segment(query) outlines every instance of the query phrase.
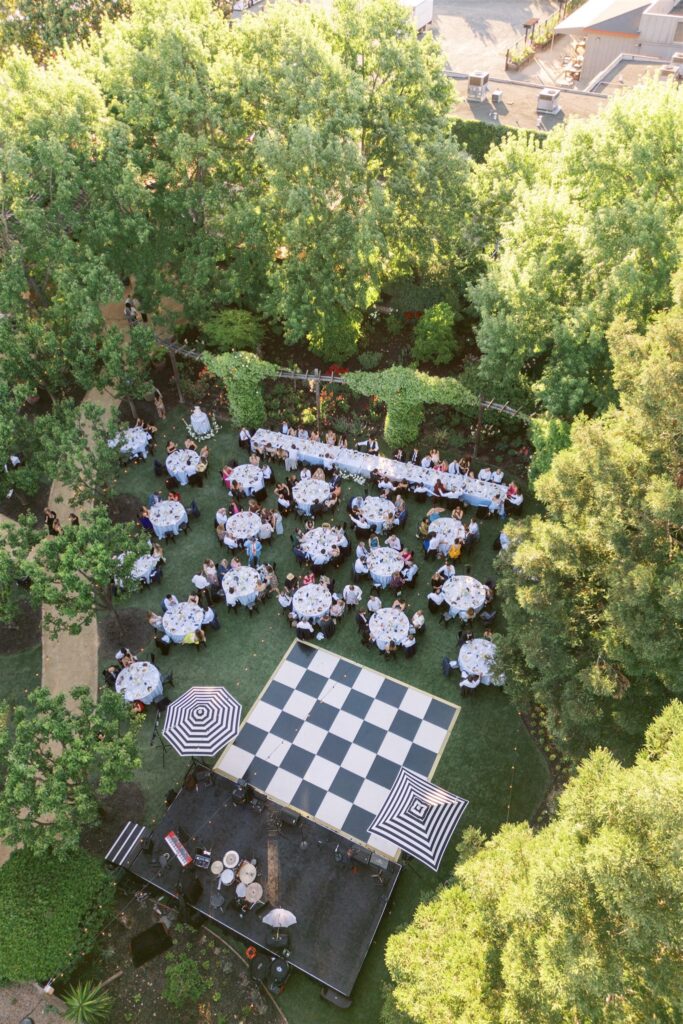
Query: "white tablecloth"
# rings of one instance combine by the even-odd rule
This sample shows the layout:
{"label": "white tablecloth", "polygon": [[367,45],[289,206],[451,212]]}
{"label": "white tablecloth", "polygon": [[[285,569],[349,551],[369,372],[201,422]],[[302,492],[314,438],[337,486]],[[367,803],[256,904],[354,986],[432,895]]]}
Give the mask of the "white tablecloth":
{"label": "white tablecloth", "polygon": [[200,409],[198,408],[191,414],[190,421],[194,433],[198,435],[205,435],[211,433],[211,426],[208,415]]}
{"label": "white tablecloth", "polygon": [[307,514],[311,512],[312,505],[315,503],[329,500],[331,493],[330,485],[326,481],[313,479],[303,480],[296,483],[293,488],[293,495],[295,503],[298,509]]}
{"label": "white tablecloth", "polygon": [[260,578],[257,570],[247,566],[242,566],[236,569],[229,570],[225,575],[222,583],[223,591],[226,596],[226,603],[232,603],[227,600],[228,592],[230,588],[234,589],[239,603],[246,606],[253,604],[257,595],[257,587]]}
{"label": "white tablecloth", "polygon": [[465,612],[472,608],[476,612],[480,611],[484,606],[486,594],[484,585],[471,576],[452,576],[442,584],[442,591],[452,611],[456,613]]}
{"label": "white tablecloth", "polygon": [[332,596],[327,588],[319,584],[309,584],[298,589],[293,596],[292,608],[298,618],[306,619],[316,622],[328,611],[332,603]]}
{"label": "white tablecloth", "polygon": [[138,700],[145,704],[149,704],[156,698],[162,696],[163,692],[162,678],[160,673],[154,665],[148,662],[137,662],[121,670],[116,680],[115,687],[117,692],[130,702]]}
{"label": "white tablecloth", "polygon": [[400,554],[390,547],[379,547],[370,551],[367,561],[369,571],[374,583],[380,586],[387,586],[394,572],[402,570],[405,563]]}
{"label": "white tablecloth", "polygon": [[234,541],[243,542],[248,539],[257,537],[260,531],[261,525],[261,518],[256,514],[251,512],[243,511],[229,517],[226,526],[226,532]]}
{"label": "white tablecloth", "polygon": [[486,685],[504,685],[505,677],[501,674],[494,676],[492,666],[496,652],[496,647],[494,643],[481,637],[464,644],[461,648],[458,658],[458,664],[463,671],[470,675],[481,675],[481,682]]}
{"label": "white tablecloth", "polygon": [[190,449],[182,449],[171,453],[166,460],[166,467],[170,476],[176,479],[182,485],[188,484],[188,478],[196,473],[200,458],[198,452]]}
{"label": "white tablecloth", "polygon": [[237,482],[242,488],[245,494],[248,496],[263,489],[264,483],[263,473],[259,467],[251,464],[243,464],[234,468],[229,478],[229,483]]}
{"label": "white tablecloth", "polygon": [[156,557],[150,554],[146,554],[136,560],[131,570],[131,578],[139,580],[144,580],[148,585],[151,581],[151,577],[159,561]]}
{"label": "white tablecloth", "polygon": [[372,455],[352,449],[345,449],[259,428],[252,437],[252,444],[274,450],[281,448],[289,452],[295,447],[298,461],[312,465],[321,465],[324,460],[351,474],[369,477],[373,470],[378,470],[381,475],[393,481],[404,480],[411,484],[421,484],[431,491],[439,478],[448,491],[458,493],[464,502],[474,505],[492,507],[506,496],[507,485],[481,481],[424,468],[409,462],[403,463],[377,455]]}
{"label": "white tablecloth", "polygon": [[177,535],[181,526],[188,522],[187,512],[181,502],[166,500],[153,505],[148,512],[156,537],[162,539],[169,534]]}
{"label": "white tablecloth", "polygon": [[380,648],[384,649],[390,640],[399,646],[408,638],[410,631],[410,623],[408,618],[399,608],[382,608],[373,614],[369,621],[369,629],[371,637]]}
{"label": "white tablecloth", "polygon": [[118,447],[121,453],[133,456],[141,455],[147,457],[147,449],[150,438],[149,434],[141,427],[134,427],[125,430],[119,433],[113,438],[108,441],[108,446],[113,448]]}
{"label": "white tablecloth", "polygon": [[457,540],[463,540],[465,536],[465,530],[461,521],[450,517],[442,517],[433,521],[429,527],[429,534],[438,536],[440,543],[440,552],[445,556],[453,543]]}
{"label": "white tablecloth", "polygon": [[391,528],[394,524],[397,517],[395,505],[389,499],[376,496],[368,496],[363,499],[358,508],[363,514],[368,524],[374,527]]}
{"label": "white tablecloth", "polygon": [[165,633],[175,643],[181,643],[188,633],[193,633],[202,626],[203,610],[199,605],[188,602],[182,602],[165,613],[162,620]]}
{"label": "white tablecloth", "polygon": [[343,548],[348,547],[348,541],[342,529],[334,527],[317,527],[308,531],[301,540],[299,545],[313,563],[319,565],[326,564],[332,556],[332,546]]}

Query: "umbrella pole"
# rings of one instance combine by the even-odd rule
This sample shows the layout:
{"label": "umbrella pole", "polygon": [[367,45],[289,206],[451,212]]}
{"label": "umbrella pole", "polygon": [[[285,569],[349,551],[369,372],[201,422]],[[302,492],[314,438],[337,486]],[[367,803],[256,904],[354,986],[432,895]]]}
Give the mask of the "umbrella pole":
{"label": "umbrella pole", "polygon": [[150,742],[150,748],[154,745],[156,739],[158,739],[162,752],[162,769],[165,769],[165,755],[166,747],[162,737],[161,731],[159,727],[162,712],[160,708],[157,709],[153,730]]}

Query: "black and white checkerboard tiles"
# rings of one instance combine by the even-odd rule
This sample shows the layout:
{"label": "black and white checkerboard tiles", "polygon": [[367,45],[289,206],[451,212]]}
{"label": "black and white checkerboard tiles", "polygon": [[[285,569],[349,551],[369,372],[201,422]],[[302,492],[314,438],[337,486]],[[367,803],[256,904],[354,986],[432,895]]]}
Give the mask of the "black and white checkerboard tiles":
{"label": "black and white checkerboard tiles", "polygon": [[302,811],[328,826],[393,857],[399,850],[382,837],[370,835],[368,827],[385,800],[402,766],[428,777],[434,769],[459,709],[454,705],[312,645],[295,642],[241,728],[240,734],[219,760],[217,770],[233,778],[247,777],[250,784],[282,803]]}

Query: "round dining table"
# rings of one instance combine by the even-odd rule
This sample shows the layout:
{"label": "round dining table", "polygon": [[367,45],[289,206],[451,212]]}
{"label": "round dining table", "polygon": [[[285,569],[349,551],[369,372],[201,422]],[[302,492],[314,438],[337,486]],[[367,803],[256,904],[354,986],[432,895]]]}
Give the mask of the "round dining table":
{"label": "round dining table", "polygon": [[162,621],[165,634],[176,644],[180,644],[189,633],[193,633],[202,626],[203,616],[203,610],[199,605],[191,602],[180,602],[164,614]]}
{"label": "round dining table", "polygon": [[[257,588],[260,578],[258,571],[248,566],[240,566],[239,568],[231,569],[223,576],[222,585],[228,606],[234,604],[234,600],[229,600],[229,597],[236,596],[237,600],[241,605],[248,606],[254,604],[257,596]],[[232,589],[233,594],[229,594]]]}
{"label": "round dining table", "polygon": [[156,666],[149,662],[141,661],[122,669],[115,682],[115,689],[128,702],[139,701],[147,705],[163,694],[162,676]]}
{"label": "round dining table", "polygon": [[264,486],[264,478],[263,473],[260,467],[256,465],[247,463],[235,467],[232,471],[228,480],[229,485],[236,482],[240,485],[245,495],[249,496],[263,490]]}
{"label": "round dining table", "polygon": [[373,581],[376,585],[384,587],[389,584],[394,572],[400,572],[405,564],[399,552],[388,546],[370,549],[367,559],[367,567]]}
{"label": "round dining table", "polygon": [[134,563],[130,572],[131,578],[145,582],[150,585],[152,576],[160,560],[156,556],[149,554],[145,554],[138,558]]}
{"label": "round dining table", "polygon": [[410,635],[410,621],[403,611],[397,608],[381,608],[372,615],[369,621],[369,631],[373,640],[382,651],[391,640],[399,647]]}
{"label": "round dining table", "polygon": [[452,545],[457,541],[461,541],[465,538],[466,532],[464,527],[461,521],[452,517],[441,517],[432,521],[428,529],[429,534],[433,536],[437,536],[439,540],[439,551],[445,556]]}
{"label": "round dining table", "polygon": [[178,501],[166,500],[155,503],[149,510],[149,517],[156,535],[159,540],[170,534],[178,535],[181,526],[188,522],[188,515],[182,503]]}
{"label": "round dining table", "polygon": [[168,473],[182,485],[187,484],[190,476],[195,474],[200,461],[199,453],[192,449],[178,449],[170,454],[166,460],[166,466]]}
{"label": "round dining table", "polygon": [[506,678],[500,673],[494,673],[493,667],[496,654],[496,645],[491,641],[484,638],[477,638],[462,645],[458,657],[458,663],[461,670],[469,675],[480,675],[482,684],[503,686]]}
{"label": "round dining table", "polygon": [[123,454],[129,455],[133,457],[140,456],[146,459],[150,435],[141,427],[132,427],[119,432],[116,436],[108,441],[108,446],[112,448],[117,448]]}
{"label": "round dining table", "polygon": [[230,516],[227,520],[225,527],[226,535],[234,541],[238,543],[243,543],[247,540],[258,537],[262,523],[260,517],[255,513],[244,511]]}
{"label": "round dining table", "polygon": [[390,529],[395,525],[397,518],[396,508],[393,502],[386,498],[371,495],[366,497],[359,503],[358,508],[362,513],[367,523],[376,529]]}
{"label": "round dining table", "polygon": [[337,527],[316,527],[307,531],[299,543],[300,547],[314,565],[326,564],[332,557],[332,550],[335,546],[341,549],[348,547],[348,541],[342,529]]}
{"label": "round dining table", "polygon": [[295,591],[292,601],[292,609],[298,618],[318,622],[323,615],[330,609],[332,602],[332,596],[326,586],[312,583],[301,587]]}
{"label": "round dining table", "polygon": [[310,514],[312,510],[313,505],[329,500],[331,495],[331,489],[329,483],[323,480],[316,479],[312,478],[298,481],[294,486],[292,492],[297,509],[304,514]]}
{"label": "round dining table", "polygon": [[465,575],[463,576],[452,576],[445,581],[442,586],[442,592],[449,606],[454,613],[466,612],[471,609],[478,613],[483,607],[486,599],[486,591],[484,585],[473,577]]}

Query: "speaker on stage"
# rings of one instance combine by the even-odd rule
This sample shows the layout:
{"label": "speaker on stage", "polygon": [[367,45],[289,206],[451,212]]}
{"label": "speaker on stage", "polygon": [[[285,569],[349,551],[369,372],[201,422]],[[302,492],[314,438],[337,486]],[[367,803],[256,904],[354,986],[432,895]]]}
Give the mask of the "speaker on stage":
{"label": "speaker on stage", "polygon": [[280,817],[283,825],[291,827],[297,826],[301,820],[301,815],[286,811],[281,811]]}
{"label": "speaker on stage", "polygon": [[130,945],[131,954],[134,966],[139,967],[163,952],[171,948],[173,944],[171,939],[162,925],[158,923],[132,938]]}
{"label": "speaker on stage", "polygon": [[180,890],[187,903],[192,904],[196,904],[201,897],[203,891],[203,887],[199,879],[192,873],[186,871],[181,875],[180,884]]}

